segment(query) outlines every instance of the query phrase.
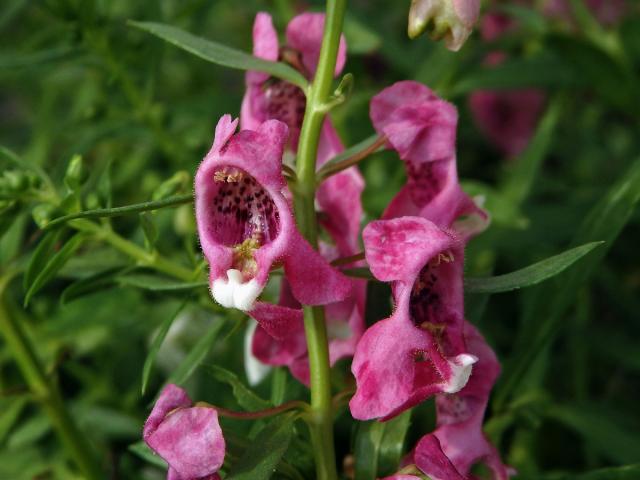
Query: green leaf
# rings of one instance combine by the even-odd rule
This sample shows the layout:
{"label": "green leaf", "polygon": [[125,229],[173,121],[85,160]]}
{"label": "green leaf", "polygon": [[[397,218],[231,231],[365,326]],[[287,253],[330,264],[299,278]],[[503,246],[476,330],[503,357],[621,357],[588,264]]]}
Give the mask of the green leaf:
{"label": "green leaf", "polygon": [[26,292],[34,281],[37,276],[42,270],[53,254],[56,243],[62,236],[62,232],[49,232],[40,240],[31,257],[27,266],[23,279],[23,288]]}
{"label": "green leaf", "polygon": [[385,424],[377,421],[368,421],[359,424],[356,436],[354,449],[355,465],[355,480],[375,480],[377,477],[379,450],[383,437],[385,429]]}
{"label": "green leaf", "polygon": [[[25,296],[24,303],[25,307],[28,305],[33,295],[49,282],[71,257],[86,239],[86,235],[82,233],[78,233],[69,239],[62,248],[51,257],[38,256],[38,263],[34,265],[33,269],[29,269],[30,278],[35,276],[31,282]],[[48,253],[55,242],[55,238],[50,245],[45,245]],[[43,267],[38,270],[39,265]]]}
{"label": "green leaf", "polygon": [[503,407],[512,393],[520,391],[520,386],[529,380],[527,372],[532,371],[531,366],[536,359],[544,360],[542,354],[554,340],[562,323],[563,316],[575,298],[576,292],[588,279],[631,217],[640,198],[640,161],[635,161],[606,194],[590,211],[574,236],[574,245],[600,240],[607,243],[575,267],[558,277],[555,282],[538,291],[538,295],[527,311],[515,350],[518,355],[506,366],[503,378],[495,395],[495,405],[498,410]]}
{"label": "green leaf", "polygon": [[28,399],[24,394],[20,396],[11,396],[4,398],[0,398],[0,444],[2,444],[7,435],[18,419],[21,413],[27,405]]}
{"label": "green leaf", "polygon": [[581,474],[557,474],[516,476],[514,480],[637,480],[640,476],[640,464],[617,467],[604,468]]}
{"label": "green leaf", "polygon": [[120,216],[128,214],[156,210],[178,206],[184,204],[193,202],[193,194],[188,194],[178,195],[160,200],[146,202],[119,207],[89,210],[84,211],[63,216],[55,219],[51,221],[46,225],[45,229],[51,229],[61,225],[71,220],[78,219],[104,218]]}
{"label": "green leaf", "polygon": [[156,357],[165,338],[170,328],[174,321],[187,304],[188,300],[185,300],[173,313],[164,320],[157,333],[149,350],[143,366],[141,388],[142,395],[144,395],[146,391],[151,373]]}
{"label": "green leaf", "polygon": [[565,60],[554,55],[541,54],[533,57],[510,59],[498,65],[492,66],[483,66],[476,70],[468,72],[461,76],[461,80],[450,89],[449,95],[453,97],[466,94],[480,89],[495,90],[502,90],[532,87],[572,87],[580,84],[581,80],[570,67]]}
{"label": "green leaf", "polygon": [[197,288],[208,287],[208,283],[206,281],[194,282],[176,282],[175,280],[162,276],[150,274],[127,274],[117,278],[118,283],[125,286],[131,286],[147,290],[160,292],[167,291],[180,291],[189,290]]}
{"label": "green leaf", "polygon": [[192,374],[208,354],[214,343],[224,323],[222,319],[216,318],[212,320],[212,325],[209,329],[191,349],[188,354],[180,364],[173,372],[166,383],[174,383],[180,385],[184,383]]}
{"label": "green leaf", "polygon": [[160,457],[156,454],[148,447],[144,441],[140,441],[133,444],[129,445],[128,450],[149,463],[162,469],[167,469],[167,463]]}
{"label": "green leaf", "polygon": [[604,242],[592,242],[587,244],[571,249],[519,270],[507,274],[489,277],[485,277],[465,278],[464,282],[465,292],[472,293],[494,293],[511,291],[517,289],[534,285],[550,278],[560,273],[595,248]]}
{"label": "green leaf", "polygon": [[150,33],[203,59],[222,66],[236,69],[261,71],[294,84],[305,90],[307,86],[307,81],[299,72],[284,63],[267,61],[241,51],[223,45],[191,34],[174,26],[151,22],[140,22],[130,21],[130,25]]}
{"label": "green leaf", "polygon": [[555,98],[551,102],[540,122],[533,137],[525,150],[513,164],[508,177],[502,185],[501,192],[506,198],[504,202],[517,209],[529,195],[543,161],[547,155],[554,136],[562,108],[562,103],[559,98]]}
{"label": "green leaf", "polygon": [[547,415],[556,421],[572,429],[581,435],[586,443],[603,454],[612,461],[620,463],[630,463],[638,460],[638,455],[640,451],[640,439],[635,431],[618,422],[611,413],[603,409],[601,405],[585,404],[571,404],[573,405],[555,406],[549,408]]}
{"label": "green leaf", "polygon": [[410,425],[411,411],[407,411],[391,420],[384,422],[372,421],[359,424],[355,440],[354,454],[355,460],[355,480],[373,480],[377,478],[390,475],[397,471],[404,449],[405,438]]}
{"label": "green leaf", "polygon": [[234,373],[215,365],[206,365],[206,371],[214,377],[218,381],[226,383],[232,388],[233,394],[239,405],[248,411],[264,410],[273,406],[271,403],[261,398],[242,383],[238,377]]}
{"label": "green leaf", "polygon": [[290,414],[277,417],[266,426],[253,440],[242,456],[231,468],[225,480],[266,480],[271,478],[290,443],[293,431],[294,416]]}
{"label": "green leaf", "polygon": [[379,449],[378,458],[378,476],[385,476],[390,475],[397,471],[404,452],[405,439],[411,423],[411,409],[394,418],[384,423],[385,428]]}
{"label": "green leaf", "polygon": [[139,214],[141,224],[145,238],[145,244],[148,250],[153,251],[154,248],[158,239],[158,233],[156,225],[155,226],[153,215],[149,212],[143,212]]}
{"label": "green leaf", "polygon": [[121,267],[117,267],[98,272],[94,274],[78,280],[72,283],[64,289],[60,297],[60,301],[63,305],[76,299],[111,287],[116,285],[116,279],[123,271]]}

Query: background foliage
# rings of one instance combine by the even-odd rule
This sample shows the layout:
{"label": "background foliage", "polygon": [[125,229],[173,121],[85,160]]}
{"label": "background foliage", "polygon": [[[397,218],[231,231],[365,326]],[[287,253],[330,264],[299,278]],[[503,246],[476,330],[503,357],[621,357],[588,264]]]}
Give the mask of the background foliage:
{"label": "background foliage", "polygon": [[[189,197],[193,173],[210,144],[216,120],[224,113],[238,114],[243,90],[243,73],[210,64],[127,24],[128,20],[163,22],[246,51],[251,50],[251,25],[256,11],[268,10],[280,28],[304,6],[322,8],[321,2],[168,0],[158,1],[6,0],[0,12],[0,269],[7,282],[4,306],[28,333],[49,376],[58,382],[67,407],[113,478],[162,478],[165,472],[139,443],[141,427],[155,394],[166,380],[186,385],[192,397],[231,408],[252,410],[306,396],[305,389],[283,371],[274,371],[253,393],[244,388],[243,345],[247,319],[239,314],[222,314],[209,297],[204,283],[186,277],[202,267]],[[636,3],[616,29],[595,32],[554,23],[529,8],[509,8],[521,27],[489,45],[475,35],[457,55],[424,38],[411,42],[405,37],[407,6],[402,2],[352,0],[345,28],[350,52],[346,70],[356,77],[352,97],[332,115],[347,146],[372,135],[367,103],[374,93],[400,79],[421,80],[460,108],[458,162],[467,190],[485,195],[493,220],[490,230],[472,242],[466,258],[468,275],[511,272],[574,246],[597,240],[606,242],[557,277],[537,286],[511,293],[468,295],[467,314],[495,347],[504,367],[490,410],[487,431],[523,478],[640,478],[638,468],[607,469],[640,462],[640,354],[638,348],[640,297],[640,215],[634,207],[640,196],[640,17]],[[0,479],[76,478],[47,417],[27,389],[5,342],[0,345]],[[480,88],[503,88],[539,86],[548,92],[547,110],[528,149],[517,159],[507,160],[481,136],[468,111],[468,94]],[[358,480],[394,472],[401,454],[434,425],[431,402],[387,424],[366,423],[354,428],[346,409],[337,420],[338,458],[354,465]],[[257,435],[278,454],[270,459],[281,478],[312,478],[306,430],[285,417],[271,426],[223,419],[231,459],[256,458],[245,438]],[[364,200],[368,220],[377,217],[404,180],[401,164],[389,153],[378,153],[361,164],[367,183]],[[171,208],[72,222],[58,229],[40,230],[50,219],[81,211],[180,197]],[[385,317],[390,308],[384,287],[370,285],[369,322]],[[509,60],[494,70],[482,66],[485,53],[497,48],[509,51]],[[349,385],[348,363],[343,361],[334,371],[336,392]]]}

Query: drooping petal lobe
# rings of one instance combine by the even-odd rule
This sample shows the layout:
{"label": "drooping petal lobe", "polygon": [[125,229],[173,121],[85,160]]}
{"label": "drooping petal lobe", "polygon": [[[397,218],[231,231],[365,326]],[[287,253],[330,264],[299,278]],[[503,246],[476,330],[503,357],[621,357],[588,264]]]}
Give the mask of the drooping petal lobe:
{"label": "drooping petal lobe", "polygon": [[194,406],[185,391],[174,385],[168,385],[161,393],[145,425],[143,434],[144,440],[150,447],[169,464],[168,479],[198,480],[219,478],[216,473],[222,466],[225,455],[225,442],[219,425],[217,413],[214,408]]}

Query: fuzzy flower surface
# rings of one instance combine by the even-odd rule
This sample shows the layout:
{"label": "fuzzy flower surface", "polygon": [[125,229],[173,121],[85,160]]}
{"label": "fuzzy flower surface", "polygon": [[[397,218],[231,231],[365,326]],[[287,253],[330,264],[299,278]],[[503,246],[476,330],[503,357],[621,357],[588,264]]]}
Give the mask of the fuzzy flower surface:
{"label": "fuzzy flower surface", "polygon": [[[258,301],[249,314],[259,322],[253,335],[251,354],[261,362],[268,365],[287,366],[295,377],[305,384],[309,383],[309,369],[301,303],[294,293],[291,282],[287,275],[281,282],[279,303],[275,305]],[[359,243],[360,222],[362,215],[361,195],[364,188],[364,181],[357,168],[352,167],[330,177],[317,186],[316,207],[319,212],[319,223],[327,234],[325,240],[320,242],[320,254],[328,261],[357,254],[361,249]],[[294,17],[286,27],[285,44],[280,45],[271,17],[265,13],[259,13],[255,18],[253,31],[254,55],[267,60],[278,60],[288,63],[310,80],[316,72],[321,45],[325,18],[324,14],[306,13]],[[244,97],[240,121],[243,127],[251,128],[269,119],[276,119],[288,124],[290,135],[284,150],[294,153],[297,148],[306,102],[305,94],[299,87],[259,72],[248,72],[246,78],[247,89]],[[326,314],[331,364],[344,357],[353,355],[357,343],[364,330],[364,309],[366,284],[363,280],[349,279],[350,293],[345,299],[326,304]],[[322,127],[317,154],[317,169],[345,149],[328,117]],[[341,72],[346,60],[346,41],[341,37],[335,75]]]}
{"label": "fuzzy flower surface", "polygon": [[[313,79],[318,64],[325,18],[323,13],[304,13],[295,17],[289,23],[285,31],[286,42],[283,46],[279,44],[277,32],[274,27],[271,16],[261,11],[255,18],[253,29],[253,55],[266,60],[285,62],[297,70],[308,79]],[[306,98],[304,92],[297,86],[283,80],[277,79],[261,72],[249,71],[246,76],[247,90],[242,102],[241,119],[241,128],[254,129],[263,122],[270,119],[276,119],[285,123],[290,129],[289,146],[293,151],[297,149],[301,126],[306,106]],[[323,146],[330,146],[331,137],[335,132],[327,119],[321,132],[319,157],[323,157]],[[342,71],[346,60],[346,41],[341,37],[335,71],[336,76]]]}
{"label": "fuzzy flower surface", "polygon": [[437,427],[435,431],[423,437],[406,463],[413,463],[432,480],[470,480],[475,478],[471,473],[472,466],[478,463],[484,463],[491,472],[493,480],[508,480],[511,469],[503,464],[495,447],[491,445],[482,430],[482,423],[491,390],[500,372],[500,366],[494,353],[477,329],[469,323],[465,322],[464,333],[469,349],[478,359],[472,375],[464,389],[454,394],[436,396]]}
{"label": "fuzzy flower surface", "polygon": [[253,308],[268,279],[270,271],[276,262],[281,262],[295,298],[303,304],[318,305],[341,301],[349,295],[351,287],[349,280],[333,267],[303,239],[296,227],[282,172],[282,157],[288,134],[288,126],[277,120],[267,120],[254,130],[245,130],[235,133],[238,121],[225,114],[218,123],[213,144],[198,170],[195,180],[195,198],[196,218],[201,246],[210,267],[210,285],[213,298],[224,307],[248,311]]}
{"label": "fuzzy flower surface", "polygon": [[[373,97],[370,106],[371,121],[378,134],[386,136],[389,147],[396,151],[406,167],[407,181],[405,185],[392,200],[383,214],[385,219],[403,216],[417,216],[425,218],[444,228],[449,228],[459,219],[466,216],[465,237],[486,228],[488,216],[462,191],[458,180],[456,160],[456,145],[457,111],[453,105],[441,99],[425,85],[414,81],[400,81],[382,91]],[[464,228],[460,225],[457,233],[462,234]]]}
{"label": "fuzzy flower surface", "polygon": [[465,386],[477,357],[468,353],[462,333],[463,315],[462,271],[463,265],[463,242],[452,232],[444,230],[428,220],[418,217],[402,217],[397,219],[374,221],[366,227],[363,234],[367,261],[374,276],[383,282],[391,282],[395,306],[392,316],[376,323],[366,331],[358,345],[351,369],[357,381],[357,390],[350,403],[351,414],[357,419],[390,418],[438,393],[455,393]]}
{"label": "fuzzy flower surface", "polygon": [[434,40],[444,39],[448,49],[455,51],[460,49],[471,33],[479,15],[480,5],[480,0],[412,0],[409,13],[408,32],[410,38],[415,38],[425,32]]}
{"label": "fuzzy flower surface", "polygon": [[202,406],[194,406],[186,392],[178,386],[170,384],[163,389],[144,426],[143,437],[148,446],[169,464],[167,480],[219,480],[218,470],[222,467],[225,455],[225,441],[218,420],[218,415],[215,409]]}

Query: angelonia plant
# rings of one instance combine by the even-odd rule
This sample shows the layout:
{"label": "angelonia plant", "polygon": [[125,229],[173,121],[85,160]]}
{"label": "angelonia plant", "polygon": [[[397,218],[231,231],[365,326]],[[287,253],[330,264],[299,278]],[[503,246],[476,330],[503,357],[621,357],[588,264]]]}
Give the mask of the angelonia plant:
{"label": "angelonia plant", "polygon": [[[490,276],[495,258],[487,249],[486,276],[468,276],[467,253],[493,232],[487,228],[500,223],[523,229],[522,205],[549,145],[564,99],[516,78],[510,90],[492,90],[487,78],[511,61],[510,36],[524,22],[529,28],[558,21],[558,32],[577,30],[621,65],[626,61],[616,36],[602,33],[624,15],[623,2],[544,1],[534,15],[521,0],[510,11],[491,1],[481,17],[481,0],[407,0],[402,8],[409,38],[418,42],[438,41],[431,52],[435,72],[446,71],[472,34],[482,43],[473,60],[482,68],[471,87],[462,83],[426,83],[397,76],[382,88],[360,92],[348,67],[349,45],[345,37],[348,0],[327,0],[325,12],[299,11],[283,26],[264,11],[253,18],[251,54],[200,38],[167,24],[130,21],[135,36],[149,33],[217,65],[244,71],[243,100],[212,118],[206,146],[187,169],[182,144],[162,133],[162,113],[125,73],[98,33],[78,32],[96,53],[104,56],[165,158],[178,157],[181,169],[153,187],[148,202],[113,207],[109,163],[99,172],[87,167],[81,155],[73,155],[61,175],[64,186],[58,189],[47,173],[0,146],[0,156],[16,166],[0,173],[0,223],[28,204],[38,230],[28,242],[39,240],[28,262],[14,254],[0,273],[0,331],[26,383],[25,391],[37,398],[75,466],[89,480],[104,479],[104,465],[84,436],[53,375],[35,350],[54,351],[45,334],[35,334],[23,319],[35,294],[67,267],[74,281],[61,293],[61,302],[116,286],[184,296],[174,315],[162,322],[153,337],[144,331],[142,394],[126,395],[97,381],[96,391],[115,390],[120,401],[139,404],[133,432],[138,441],[126,447],[135,460],[161,468],[140,478],[176,480],[302,480],[507,480],[518,475],[518,447],[503,457],[499,451],[516,419],[535,424],[549,398],[537,391],[528,371],[539,352],[548,352],[568,306],[602,254],[555,285],[533,299],[520,339],[507,339],[515,354],[498,386],[502,366],[472,308],[484,310],[488,295],[535,285],[558,274],[603,243],[615,240],[640,200],[640,163],[636,163],[591,211],[577,233],[571,249],[511,273]],[[459,114],[450,93],[467,94],[469,117],[491,148],[521,168],[496,188],[458,178]],[[374,216],[362,206],[366,185],[360,163],[378,154],[402,175],[402,183]],[[367,105],[369,138],[345,147],[333,109],[351,101],[354,90]],[[76,275],[68,264],[88,244],[112,249],[120,256],[101,270]],[[183,264],[159,254],[156,210],[177,208],[173,224]],[[151,374],[190,328],[196,332],[177,368],[166,366],[162,384],[150,382]],[[222,361],[216,362],[215,346],[237,340],[239,332],[244,346],[226,355],[243,368],[248,385]],[[107,218],[138,214],[140,244],[117,233]],[[189,381],[196,370],[205,371],[231,390],[236,409],[228,408],[229,391],[199,389]],[[23,315],[3,298],[13,278],[24,274]],[[0,447],[10,427],[3,423],[20,416],[22,406],[0,418]],[[583,369],[580,345],[570,344],[572,357]],[[206,317],[202,323],[184,307],[191,302]],[[563,370],[557,383],[582,386]],[[71,378],[92,378],[79,362]],[[47,60],[73,53],[55,50],[40,58]],[[543,193],[550,196],[563,191],[559,181]],[[78,342],[77,349],[92,349],[93,337]],[[262,398],[268,376],[271,380],[270,400]],[[617,444],[611,449],[626,460],[629,453]],[[532,388],[517,397],[514,392],[531,380]],[[417,412],[428,418],[411,426]],[[616,148],[624,148],[626,139],[619,137]],[[624,100],[616,105],[628,114]],[[93,258],[103,251],[87,249]],[[126,426],[129,418],[113,417]]]}
{"label": "angelonia plant", "polygon": [[[270,15],[258,12],[253,28],[253,54],[260,59],[288,64],[310,83],[305,88],[261,71],[249,71],[239,119],[224,114],[217,123],[213,143],[195,175],[195,211],[200,244],[208,264],[210,293],[220,306],[245,312],[258,324],[252,331],[249,355],[266,365],[287,367],[296,379],[310,388],[311,404],[293,408],[308,424],[318,480],[337,479],[332,427],[337,408],[333,401],[328,368],[341,358],[352,358],[351,370],[356,384],[348,406],[353,419],[388,421],[430,398],[436,399],[437,427],[418,442],[397,473],[386,479],[472,479],[472,466],[484,462],[496,480],[508,479],[509,470],[481,430],[490,392],[500,370],[496,356],[475,327],[465,320],[463,296],[464,250],[468,241],[487,227],[489,215],[462,190],[457,177],[456,152],[457,109],[418,81],[399,81],[372,97],[369,116],[377,136],[365,149],[348,156],[328,115],[333,105],[344,101],[344,93],[330,88],[344,68],[348,48],[341,31],[345,8],[344,1],[329,1],[327,13],[301,13],[287,24],[284,43],[280,43]],[[169,480],[217,479],[225,457],[225,441],[215,406],[194,404],[183,389],[169,383],[160,394],[144,429],[144,442],[169,464]],[[363,180],[355,164],[377,149],[390,149],[406,169],[407,182],[385,209],[381,219],[368,222],[361,234]],[[408,28],[413,37],[431,22],[438,37],[446,37],[449,49],[460,49],[478,15],[479,2],[412,2]],[[366,266],[377,281],[388,283],[393,293],[393,315],[365,328],[366,279],[350,277],[347,271]],[[281,268],[277,305],[260,299],[269,279]],[[265,416],[290,410],[286,407],[265,412]]]}

